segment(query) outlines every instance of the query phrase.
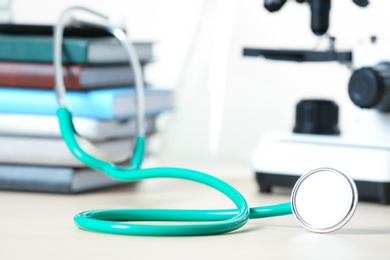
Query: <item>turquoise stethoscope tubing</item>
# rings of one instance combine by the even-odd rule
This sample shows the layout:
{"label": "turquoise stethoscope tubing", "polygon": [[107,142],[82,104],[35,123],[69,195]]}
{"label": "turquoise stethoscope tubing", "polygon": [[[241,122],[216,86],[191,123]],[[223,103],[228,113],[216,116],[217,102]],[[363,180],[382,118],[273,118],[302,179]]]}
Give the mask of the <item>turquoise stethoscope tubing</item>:
{"label": "turquoise stethoscope tubing", "polygon": [[[237,209],[215,210],[195,210],[139,209],[95,210],[82,212],[76,215],[74,219],[76,224],[83,229],[101,232],[128,235],[169,236],[181,236],[218,234],[232,231],[241,227],[251,218],[260,218],[292,214],[291,203],[286,203],[270,206],[250,208],[241,194],[230,185],[223,181],[210,175],[197,171],[179,168],[158,168],[140,169],[144,150],[144,137],[138,137],[135,145],[134,154],[129,167],[118,167],[109,162],[104,161],[91,156],[82,150],[76,140],[70,112],[64,108],[59,108],[57,114],[60,124],[60,128],[64,139],[73,154],[88,166],[103,172],[116,179],[126,181],[134,181],[151,178],[176,178],[189,180],[204,184],[213,188],[224,194],[236,205]],[[122,221],[184,221],[207,222],[203,224],[171,225],[150,225],[127,223]]]}
{"label": "turquoise stethoscope tubing", "polygon": [[[141,65],[133,45],[128,40],[122,25],[116,20],[84,7],[75,6],[67,9],[62,13],[54,31],[54,56],[53,60],[55,71],[55,88],[58,104],[57,115],[62,136],[72,154],[82,162],[89,167],[105,173],[113,178],[123,181],[136,181],[153,178],[173,178],[193,181],[214,188],[230,199],[236,207],[235,209],[219,209],[215,210],[201,209],[120,209],[92,210],[81,212],[74,217],[75,224],[82,229],[99,232],[126,235],[161,236],[186,236],[219,234],[233,231],[243,226],[249,219],[279,216],[293,214],[302,225],[311,231],[323,233],[333,231],[344,225],[355,211],[357,199],[356,187],[349,177],[333,169],[324,168],[315,170],[306,174],[299,179],[293,190],[292,202],[250,208],[244,198],[237,190],[227,183],[211,175],[194,170],[179,168],[156,168],[140,169],[144,156],[145,139],[144,134],[144,89]],[[81,26],[85,24],[91,27],[91,24],[72,19],[70,15],[73,11],[83,11],[93,14],[105,21],[101,27],[109,31],[119,41],[129,58],[129,63],[135,75],[135,81],[137,113],[137,136],[130,164],[126,167],[114,165],[114,158],[88,144],[91,150],[88,154],[80,144],[89,142],[78,135],[72,121],[72,115],[66,104],[61,58],[62,54],[62,35],[65,24],[73,23],[73,25]],[[302,209],[302,200],[311,212],[313,207],[318,208],[318,203],[309,196],[301,196],[296,187],[303,186],[305,191],[307,187],[302,183],[313,175],[318,173],[329,172],[342,178],[342,185],[347,186],[352,190],[351,199],[347,199],[347,210],[342,212],[342,216],[334,223],[311,221],[313,216],[304,208],[303,214],[299,214],[298,209]],[[133,223],[141,221],[156,221],[179,222],[163,225]],[[304,200],[309,197],[309,201]]]}

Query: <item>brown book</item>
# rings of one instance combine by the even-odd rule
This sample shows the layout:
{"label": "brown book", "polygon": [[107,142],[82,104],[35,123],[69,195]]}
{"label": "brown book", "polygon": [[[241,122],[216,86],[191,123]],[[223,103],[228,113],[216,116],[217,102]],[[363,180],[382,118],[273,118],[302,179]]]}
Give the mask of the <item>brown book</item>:
{"label": "brown book", "polygon": [[[64,81],[67,89],[78,90],[111,87],[125,86],[134,85],[134,77],[132,69],[127,65],[104,65],[96,66],[75,64],[77,65],[64,65],[63,67]],[[54,88],[54,65],[50,63],[16,62],[0,61],[0,86],[9,87],[21,87],[50,89]]]}

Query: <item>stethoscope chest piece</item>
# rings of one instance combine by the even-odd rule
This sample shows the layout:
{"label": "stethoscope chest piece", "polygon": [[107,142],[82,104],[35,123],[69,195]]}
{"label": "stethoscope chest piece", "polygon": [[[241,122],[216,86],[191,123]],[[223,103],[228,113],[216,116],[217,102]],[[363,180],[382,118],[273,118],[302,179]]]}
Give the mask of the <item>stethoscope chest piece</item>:
{"label": "stethoscope chest piece", "polygon": [[358,198],[357,188],[354,182],[350,177],[343,173],[331,168],[319,168],[308,173],[300,177],[293,189],[291,199],[292,210],[295,217],[303,227],[311,231],[319,233],[325,233],[334,231],[345,225],[353,215],[356,209]]}

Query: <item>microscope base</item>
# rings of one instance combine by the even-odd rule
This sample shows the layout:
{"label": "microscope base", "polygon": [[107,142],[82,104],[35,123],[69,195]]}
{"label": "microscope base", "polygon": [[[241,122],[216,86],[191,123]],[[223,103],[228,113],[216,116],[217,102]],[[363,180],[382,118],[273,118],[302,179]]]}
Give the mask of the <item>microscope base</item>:
{"label": "microscope base", "polygon": [[[390,205],[390,182],[380,182],[358,181],[354,180],[357,187],[360,201],[379,202],[377,203],[383,204]],[[260,193],[271,193],[273,187],[285,187],[292,188],[298,179],[300,177],[286,174],[273,174],[258,172],[256,172],[256,180],[259,186]]]}
{"label": "microscope base", "polygon": [[267,136],[259,142],[254,158],[254,170],[256,175],[256,179],[261,193],[271,193],[273,187],[293,187],[295,183],[301,175],[316,168],[325,167],[334,168],[346,173],[355,181],[359,195],[359,200],[364,201],[377,202],[383,204],[390,204],[390,144],[384,144],[383,139],[381,142],[377,141],[363,142],[359,139],[353,140],[349,140],[340,137],[296,134],[288,135],[273,135]]}

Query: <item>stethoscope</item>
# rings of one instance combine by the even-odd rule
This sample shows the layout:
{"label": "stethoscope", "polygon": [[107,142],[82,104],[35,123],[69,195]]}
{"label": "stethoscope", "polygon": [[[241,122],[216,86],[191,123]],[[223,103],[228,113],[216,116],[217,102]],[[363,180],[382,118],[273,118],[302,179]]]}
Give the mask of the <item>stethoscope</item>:
{"label": "stethoscope", "polygon": [[[186,236],[219,234],[229,232],[240,228],[250,219],[279,216],[293,214],[301,225],[311,231],[321,233],[334,231],[345,225],[349,221],[356,209],[358,198],[357,190],[354,181],[344,173],[331,168],[319,168],[302,175],[293,188],[290,202],[273,205],[250,208],[242,195],[233,187],[220,179],[208,174],[193,170],[178,168],[157,168],[141,169],[144,152],[145,139],[144,134],[144,90],[141,66],[136,52],[132,43],[128,39],[122,25],[116,20],[84,7],[70,7],[62,13],[54,31],[54,47],[55,85],[56,96],[59,106],[57,113],[62,136],[73,155],[89,167],[105,173],[113,178],[124,181],[135,181],[152,178],[175,178],[189,180],[206,185],[219,191],[229,198],[236,205],[235,209],[195,210],[171,209],[123,209],[91,210],[78,213],[74,218],[76,225],[81,229],[100,232],[129,235],[160,236]],[[129,57],[129,63],[135,74],[136,102],[138,108],[137,115],[137,136],[131,161],[128,167],[115,166],[115,158],[97,149],[91,151],[92,155],[87,153],[82,147],[89,142],[76,133],[72,120],[72,115],[66,105],[66,96],[65,87],[62,75],[62,62],[61,57],[64,25],[73,22],[83,25],[83,22],[71,19],[71,13],[78,10],[93,14],[105,21],[103,27],[116,37]],[[136,224],[137,221],[166,221],[172,224]]]}

